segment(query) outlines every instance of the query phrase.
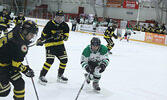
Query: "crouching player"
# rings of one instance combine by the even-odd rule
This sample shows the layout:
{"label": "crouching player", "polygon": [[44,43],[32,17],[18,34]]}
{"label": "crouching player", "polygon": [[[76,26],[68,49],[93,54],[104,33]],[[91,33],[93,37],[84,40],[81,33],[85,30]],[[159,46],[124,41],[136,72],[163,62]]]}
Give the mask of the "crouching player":
{"label": "crouching player", "polygon": [[89,84],[92,80],[93,82],[93,86],[94,90],[99,91],[101,90],[99,86],[99,81],[101,77],[101,73],[103,73],[106,68],[107,67],[109,63],[108,52],[108,48],[106,46],[102,45],[100,39],[96,37],[93,37],[91,40],[91,44],[86,47],[82,53],[81,59],[81,63],[82,67],[86,70],[87,73],[85,73],[86,81]]}

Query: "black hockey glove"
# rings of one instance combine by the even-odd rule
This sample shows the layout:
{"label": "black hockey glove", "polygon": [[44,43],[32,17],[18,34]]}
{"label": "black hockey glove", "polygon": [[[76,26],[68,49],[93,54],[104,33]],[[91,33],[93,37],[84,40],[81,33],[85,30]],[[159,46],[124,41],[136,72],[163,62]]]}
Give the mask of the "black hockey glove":
{"label": "black hockey glove", "polygon": [[104,72],[104,71],[106,67],[104,64],[100,64],[99,68],[100,67],[101,68],[99,72],[101,73]]}
{"label": "black hockey glove", "polygon": [[89,74],[91,71],[91,69],[89,65],[87,65],[86,64],[85,69]]}
{"label": "black hockey glove", "polygon": [[63,38],[64,41],[67,41],[68,40],[68,36],[64,35]]}
{"label": "black hockey glove", "polygon": [[65,35],[61,35],[60,38],[62,40],[67,41],[68,37]]}
{"label": "black hockey glove", "polygon": [[118,39],[118,36],[115,36],[115,39]]}
{"label": "black hockey glove", "polygon": [[43,46],[43,42],[42,42],[41,38],[39,38],[36,43],[37,46]]}
{"label": "black hockey glove", "polygon": [[34,76],[34,71],[27,65],[26,64],[27,69],[23,72],[27,77],[34,77],[35,75]]}
{"label": "black hockey glove", "polygon": [[10,28],[10,26],[11,25],[7,24],[7,28]]}

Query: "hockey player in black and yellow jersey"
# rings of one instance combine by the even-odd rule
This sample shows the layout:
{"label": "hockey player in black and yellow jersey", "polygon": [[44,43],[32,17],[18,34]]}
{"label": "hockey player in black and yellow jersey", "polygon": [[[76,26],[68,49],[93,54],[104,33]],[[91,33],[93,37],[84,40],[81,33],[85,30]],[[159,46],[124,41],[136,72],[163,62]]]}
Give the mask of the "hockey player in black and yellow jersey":
{"label": "hockey player in black and yellow jersey", "polygon": [[108,44],[106,45],[108,49],[109,54],[111,54],[113,53],[109,51],[113,48],[114,44],[115,45],[112,39],[113,36],[116,40],[118,38],[116,34],[115,36],[114,30],[115,32],[116,27],[114,24],[113,26],[109,26],[106,30],[104,34],[104,38]]}
{"label": "hockey player in black and yellow jersey", "polygon": [[20,11],[19,16],[16,17],[14,21],[16,25],[21,23],[22,25],[24,23],[25,19],[25,18],[22,12],[21,13]]}
{"label": "hockey player in black and yellow jersey", "polygon": [[67,41],[67,40],[69,36],[69,27],[64,21],[64,15],[63,11],[59,10],[56,14],[55,19],[49,21],[44,28],[42,32],[41,36],[37,41],[37,45],[43,45],[42,41],[45,41],[46,57],[46,62],[44,64],[42,69],[40,73],[39,79],[39,83],[46,85],[47,81],[45,77],[50,68],[54,61],[56,55],[60,62],[58,72],[57,81],[60,82],[67,82],[68,80],[67,78],[63,76],[64,71],[66,67],[67,61],[68,59],[65,47],[63,41]]}
{"label": "hockey player in black and yellow jersey", "polygon": [[34,77],[34,73],[32,69],[27,65],[23,65],[22,62],[28,51],[28,45],[32,42],[33,42],[37,34],[38,30],[36,23],[32,22],[34,21],[27,20],[23,25],[18,25],[11,31],[4,36],[0,38],[0,97],[4,97],[8,95],[10,91],[11,88],[10,83],[11,82],[14,88],[13,90],[14,94],[13,96],[14,100],[24,100],[25,88],[25,83],[20,72],[24,73],[27,77]]}
{"label": "hockey player in black and yellow jersey", "polygon": [[7,14],[7,10],[5,7],[1,13],[0,11],[0,37],[3,31],[5,35],[8,31],[8,30],[6,29],[10,27],[9,23],[10,25],[10,21],[11,19],[8,13]]}

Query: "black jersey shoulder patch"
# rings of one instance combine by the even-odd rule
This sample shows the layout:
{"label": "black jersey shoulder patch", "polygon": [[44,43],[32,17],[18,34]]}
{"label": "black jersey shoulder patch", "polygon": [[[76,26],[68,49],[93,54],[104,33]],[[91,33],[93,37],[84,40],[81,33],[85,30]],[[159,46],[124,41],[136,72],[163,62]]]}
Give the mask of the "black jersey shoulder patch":
{"label": "black jersey shoulder patch", "polygon": [[27,52],[27,46],[26,45],[22,45],[21,48],[22,53],[23,52]]}

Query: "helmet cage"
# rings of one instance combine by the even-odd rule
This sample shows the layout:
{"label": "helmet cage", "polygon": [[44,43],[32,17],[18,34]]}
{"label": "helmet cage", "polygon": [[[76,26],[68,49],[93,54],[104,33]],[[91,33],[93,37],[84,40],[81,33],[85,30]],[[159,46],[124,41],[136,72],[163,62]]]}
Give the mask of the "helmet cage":
{"label": "helmet cage", "polygon": [[100,46],[101,42],[99,38],[95,37],[94,36],[91,40],[91,51],[93,52],[97,52],[100,48]]}
{"label": "helmet cage", "polygon": [[60,10],[56,12],[55,21],[60,24],[60,23],[64,22],[64,18],[65,20],[64,16],[64,12],[61,10]]}
{"label": "helmet cage", "polygon": [[[37,24],[34,22],[29,20],[25,22],[24,23],[22,27],[22,36],[31,43],[35,41],[37,36],[38,30]],[[30,35],[31,38],[29,38]]]}
{"label": "helmet cage", "polygon": [[57,16],[56,14],[55,19],[55,21],[60,24],[65,21],[63,20],[65,19],[64,16]]}

